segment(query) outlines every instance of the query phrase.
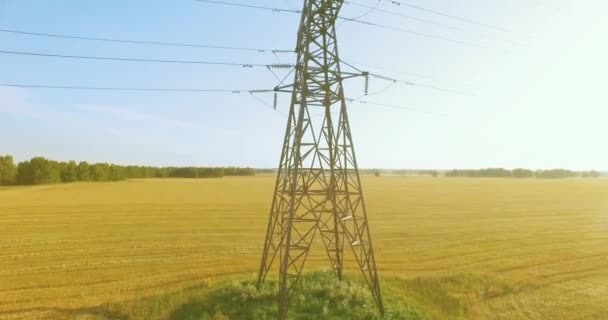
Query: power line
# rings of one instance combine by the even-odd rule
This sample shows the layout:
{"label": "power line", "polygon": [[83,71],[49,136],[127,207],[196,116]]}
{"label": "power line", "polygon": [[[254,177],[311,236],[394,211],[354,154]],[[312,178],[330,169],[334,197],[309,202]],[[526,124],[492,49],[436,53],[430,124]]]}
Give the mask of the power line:
{"label": "power line", "polygon": [[139,91],[162,92],[192,92],[199,93],[210,92],[238,94],[243,93],[257,93],[272,92],[275,90],[252,90],[230,89],[198,89],[176,88],[146,88],[124,87],[101,87],[79,86],[64,86],[42,85],[14,84],[6,83],[0,83],[0,87],[32,88],[41,89],[50,89],[73,90],[98,91]]}
{"label": "power line", "polygon": [[135,40],[119,39],[105,38],[82,36],[77,36],[58,34],[44,33],[32,32],[16,30],[0,29],[0,32],[6,33],[17,34],[32,36],[59,38],[106,42],[136,44],[146,45],[167,46],[180,47],[203,48],[229,50],[251,51],[260,52],[285,53],[293,53],[295,50],[272,49],[256,48],[243,47],[222,46],[195,44],[182,43],[164,42]]}
{"label": "power line", "polygon": [[[376,11],[392,15],[397,16],[403,19],[411,20],[427,24],[432,25],[446,29],[467,33],[483,37],[487,37],[487,35],[474,32],[461,28],[429,20],[408,15],[398,12],[388,10],[384,9],[378,7],[381,2],[382,1],[378,1],[375,6],[371,6],[352,1],[344,1],[344,3],[351,5],[370,9],[372,11]],[[515,41],[507,39],[495,39],[515,44],[518,44]],[[363,16],[355,18],[359,19]]]}
{"label": "power line", "polygon": [[433,85],[424,84],[408,81],[397,79],[390,77],[382,75],[377,74],[369,73],[369,76],[372,77],[383,80],[388,81],[400,83],[405,85],[412,86],[427,88],[432,89],[438,91],[446,92],[466,96],[479,97],[479,95],[473,93],[456,90],[440,87]]}
{"label": "power line", "polygon": [[[452,39],[451,38],[423,33],[411,30],[381,24],[360,20],[355,18],[337,17],[342,20],[354,22],[370,26],[406,33],[426,38],[445,41],[462,45],[476,47],[486,49],[493,49],[490,47],[470,42]],[[264,6],[252,5],[222,1],[204,0],[192,0],[199,2],[216,4],[230,6],[264,10],[275,12],[285,12],[301,14],[301,10],[288,9]]]}
{"label": "power line", "polygon": [[194,1],[213,4],[227,5],[228,6],[242,7],[254,9],[258,9],[270,11],[275,12],[285,12],[301,14],[303,12],[300,10],[288,9],[284,8],[280,8],[264,6],[256,5],[251,5],[238,3],[226,2],[222,1],[202,0],[192,0]]}
{"label": "power line", "polygon": [[[471,87],[472,85],[471,83],[467,83],[453,80],[437,79],[431,76],[412,72],[404,71],[396,70],[395,72],[396,66],[382,66],[359,63],[351,61],[352,62],[360,67],[371,68],[372,70],[366,69],[366,71],[372,71],[375,69],[384,71],[388,71],[404,75],[411,77],[415,77],[421,79],[425,79],[430,80],[434,82],[440,82],[458,84],[456,85]],[[349,66],[354,67],[342,60],[341,61]],[[357,70],[360,72],[363,72],[358,68],[354,68]]]}
{"label": "power line", "polygon": [[[65,86],[43,85],[16,84],[6,83],[0,83],[0,87],[26,88],[39,89],[66,90],[91,91],[113,91],[166,92],[176,92],[207,93],[249,94],[256,99],[261,102],[267,107],[274,109],[272,106],[255,96],[256,93],[265,93],[276,92],[272,89],[252,89],[248,90],[238,89],[201,89],[179,88],[148,88],[126,87],[103,87],[81,86]],[[350,98],[345,99],[349,101],[364,104],[395,108],[431,114],[438,114],[409,107],[405,107],[394,105],[384,104]],[[279,112],[283,115],[285,113]]]}
{"label": "power line", "polygon": [[288,115],[287,115],[273,106],[267,103],[267,102],[260,98],[255,95],[256,92],[250,92],[251,97],[266,107],[273,110],[278,113],[284,117],[288,118]]}
{"label": "power line", "polygon": [[[387,81],[394,83],[399,83],[404,84],[410,86],[414,86],[427,88],[439,91],[447,92],[461,95],[470,96],[478,96],[477,94],[446,88],[425,84],[397,79],[395,78],[379,74],[366,72],[367,76]],[[360,69],[352,65],[341,59],[340,58],[340,62],[345,64],[363,74],[364,72]]]}
{"label": "power line", "polygon": [[[196,89],[174,88],[145,88],[123,87],[99,87],[77,86],[62,86],[40,85],[11,84],[5,83],[0,83],[0,87],[26,88],[43,89],[75,90],[84,91],[132,91],[143,92],[177,92],[182,93],[186,92],[195,93],[216,93],[239,94],[247,93],[271,109],[273,109],[272,106],[267,105],[264,101],[254,95],[256,93],[265,93],[274,92],[274,90],[255,89],[251,90],[231,89]],[[285,118],[285,114],[278,110],[273,110]]]}
{"label": "power line", "polygon": [[343,20],[350,21],[362,24],[379,28],[401,32],[410,34],[425,38],[444,41],[466,46],[475,47],[485,49],[497,49],[491,47],[476,43],[452,39],[446,37],[429,34],[419,32],[407,29],[376,23],[357,19],[353,19],[342,17],[337,17]]}
{"label": "power line", "polygon": [[350,98],[349,100],[352,102],[354,102],[361,99],[365,97],[371,96],[378,95],[385,92],[394,86],[395,83],[396,85],[396,82],[392,82],[384,88],[378,91],[370,93],[367,92],[367,88],[365,89],[365,93],[362,95],[356,98]]}
{"label": "power line", "polygon": [[111,57],[89,56],[67,55],[28,52],[12,51],[6,51],[0,50],[0,54],[23,55],[29,56],[58,58],[75,59],[102,60],[128,62],[139,62],[162,63],[187,64],[217,65],[228,66],[239,66],[247,68],[259,67],[279,69],[289,68],[294,66],[287,64],[261,64],[239,63],[228,62],[206,61],[182,60],[172,60],[150,59],[133,58]]}
{"label": "power line", "polygon": [[[468,24],[473,24],[500,31],[509,33],[513,32],[511,30],[498,26],[485,23],[449,14],[439,11],[411,4],[401,1],[390,0],[389,2],[394,5],[399,6],[405,6],[417,10],[435,14],[463,22],[470,23]],[[383,1],[381,0],[373,0],[376,1]]]}
{"label": "power line", "polygon": [[377,11],[401,17],[407,19],[437,26],[449,29],[461,31],[468,32],[468,30],[463,29],[448,25],[429,20],[416,17],[384,9],[377,7],[382,2],[377,0],[376,6],[370,6],[356,2],[352,1],[344,1],[345,4],[356,6],[364,8],[373,9]]}
{"label": "power line", "polygon": [[[294,68],[294,65],[284,64],[247,64],[227,62],[203,61],[175,60],[164,60],[150,59],[128,58],[110,57],[88,56],[63,55],[53,54],[9,51],[4,51],[0,50],[0,54],[27,55],[25,56],[48,57],[55,58],[78,59],[99,60],[110,61],[133,62],[171,63],[184,64],[222,65],[223,66],[239,66],[249,68],[258,67],[262,67],[270,69],[281,69]],[[398,82],[406,85],[430,88],[435,90],[470,96],[476,96],[475,94],[449,89],[439,87],[431,85],[416,83],[397,79],[377,74],[369,74],[369,76],[387,81]],[[358,69],[353,66],[353,68]]]}
{"label": "power line", "polygon": [[364,105],[369,105],[398,109],[410,111],[431,115],[436,115],[448,117],[452,117],[452,115],[440,113],[433,112],[431,111],[414,108],[405,106],[390,104],[380,103],[363,100],[361,100],[350,98],[344,98],[348,101],[352,103],[358,103]]}
{"label": "power line", "polygon": [[[355,66],[341,59],[340,58],[340,62],[352,68],[361,74],[361,76],[366,75],[375,78],[391,82],[391,84],[380,92],[374,93],[374,95],[382,92],[389,89],[395,83],[400,83],[405,85],[412,86],[421,87],[431,89],[438,91],[446,92],[459,95],[475,97],[479,97],[478,94],[451,89],[428,84],[424,84],[416,82],[402,80],[387,76],[373,73],[366,72]],[[372,68],[381,69],[378,67],[376,67],[368,66]],[[360,97],[356,99],[360,99]]]}
{"label": "power line", "polygon": [[[359,5],[360,6],[369,9],[366,12],[356,17],[350,19],[358,19],[362,18],[371,14],[377,10],[381,12],[385,10],[380,9],[379,6],[381,2],[379,1],[377,2],[376,2],[375,6]],[[344,1],[345,4],[349,4],[358,5],[349,1]]]}

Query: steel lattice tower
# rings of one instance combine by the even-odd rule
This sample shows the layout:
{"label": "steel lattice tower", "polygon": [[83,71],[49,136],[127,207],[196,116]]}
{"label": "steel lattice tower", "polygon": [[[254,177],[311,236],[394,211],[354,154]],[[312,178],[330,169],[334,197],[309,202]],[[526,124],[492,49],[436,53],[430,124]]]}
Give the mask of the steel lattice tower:
{"label": "steel lattice tower", "polygon": [[291,87],[292,96],[282,151],[258,279],[258,285],[263,282],[277,257],[279,261],[279,320],[287,317],[288,295],[300,277],[315,234],[320,233],[331,264],[338,279],[342,279],[344,244],[351,247],[358,265],[371,291],[379,310],[383,313],[383,305],[366,211],[348,117],[342,81],[350,77],[341,72],[335,25],[343,0],[304,0],[296,50],[297,56],[294,84],[279,89]]}

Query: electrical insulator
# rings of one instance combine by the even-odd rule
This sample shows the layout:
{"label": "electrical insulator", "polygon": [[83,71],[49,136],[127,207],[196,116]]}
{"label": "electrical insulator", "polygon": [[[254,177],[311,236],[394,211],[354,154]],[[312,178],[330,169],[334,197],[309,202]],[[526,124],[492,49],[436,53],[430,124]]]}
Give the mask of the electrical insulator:
{"label": "electrical insulator", "polygon": [[277,110],[278,100],[278,93],[276,92],[274,92],[274,100],[273,102],[274,110]]}
{"label": "electrical insulator", "polygon": [[294,67],[293,65],[289,64],[270,64],[272,65],[268,65],[267,67],[275,69],[288,69]]}
{"label": "electrical insulator", "polygon": [[367,73],[365,73],[364,78],[365,76],[364,89],[364,95],[367,96],[369,92],[369,74]]}

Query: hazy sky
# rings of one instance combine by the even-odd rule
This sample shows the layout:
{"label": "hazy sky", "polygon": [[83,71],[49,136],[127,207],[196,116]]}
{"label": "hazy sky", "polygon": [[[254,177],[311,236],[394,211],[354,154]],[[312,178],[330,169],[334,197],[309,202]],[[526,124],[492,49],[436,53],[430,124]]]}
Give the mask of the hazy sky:
{"label": "hazy sky", "polygon": [[[608,43],[606,39],[608,2],[600,0],[492,0],[448,0],[402,1],[507,29],[502,31],[392,4],[385,0],[378,7],[418,19],[434,20],[439,26],[374,11],[360,19],[474,44],[482,48],[345,22],[339,24],[341,58],[361,68],[423,85],[410,87],[398,84],[365,100],[401,106],[405,109],[353,104],[350,108],[351,124],[361,167],[395,168],[459,168],[504,167],[591,169],[608,170],[608,151],[605,140],[608,136],[608,91],[606,87],[608,67]],[[231,165],[265,167],[276,167],[284,131],[285,117],[271,109],[272,95],[257,94],[268,106],[247,94],[72,91],[0,87],[0,154],[13,154],[19,161],[39,154],[57,160],[103,161],[124,164],[170,165]],[[189,1],[71,1],[0,0],[0,29],[124,39],[283,49],[293,49],[299,16]],[[268,70],[237,67],[73,60],[0,54],[0,82],[13,84],[222,89],[271,89],[278,82]],[[0,50],[79,55],[158,59],[226,61],[242,63],[294,63],[295,55],[108,43],[27,36],[0,32]],[[300,9],[301,0],[240,0],[244,3]],[[346,84],[347,96],[356,97],[362,95],[362,80],[349,80]],[[369,10],[345,4],[342,16],[356,18]],[[388,83],[372,79],[371,92],[383,90]],[[280,96],[279,111],[287,113],[289,96]],[[375,0],[352,0],[357,3],[375,5]]]}

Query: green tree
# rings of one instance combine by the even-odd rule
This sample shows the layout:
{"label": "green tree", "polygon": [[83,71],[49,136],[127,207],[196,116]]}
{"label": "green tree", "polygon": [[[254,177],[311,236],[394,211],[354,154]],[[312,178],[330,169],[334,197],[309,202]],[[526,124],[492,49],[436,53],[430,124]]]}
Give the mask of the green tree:
{"label": "green tree", "polygon": [[75,182],[79,180],[78,171],[78,167],[76,163],[77,162],[71,161],[67,163],[61,163],[61,178],[62,182],[68,183],[71,182]]}
{"label": "green tree", "polygon": [[61,183],[60,167],[59,163],[45,159],[47,158],[40,157],[36,157],[28,161],[19,163],[18,168],[17,180],[19,184],[28,185],[48,184],[53,183]]}
{"label": "green tree", "polygon": [[562,169],[554,169],[550,170],[543,170],[537,171],[536,176],[537,178],[548,179],[559,179],[575,177],[577,176],[577,173],[568,170]]}
{"label": "green tree", "polygon": [[597,178],[601,177],[601,173],[597,171],[586,171],[581,173],[581,177],[586,178]]}
{"label": "green tree", "polygon": [[90,166],[90,172],[91,180],[96,181],[109,181],[110,177],[110,168],[109,164],[105,163],[98,163]]}
{"label": "green tree", "polygon": [[12,156],[9,155],[5,156],[0,156],[0,185],[14,185],[17,181],[17,168],[14,163]]}
{"label": "green tree", "polygon": [[78,180],[81,181],[89,181],[90,179],[90,167],[88,163],[83,161],[79,163],[77,168]]}
{"label": "green tree", "polygon": [[256,174],[256,170],[252,168],[251,168],[229,167],[228,168],[224,168],[224,175],[229,176],[252,176]]}
{"label": "green tree", "polygon": [[34,184],[34,180],[33,175],[31,163],[28,161],[23,161],[18,164],[17,177],[17,183],[21,185],[30,185]]}
{"label": "green tree", "polygon": [[125,179],[127,170],[123,167],[115,165],[110,165],[109,170],[109,180],[112,181],[120,181]]}
{"label": "green tree", "polygon": [[532,171],[531,170],[518,168],[512,171],[512,176],[515,178],[530,178],[534,177],[534,172]]}
{"label": "green tree", "polygon": [[170,177],[171,173],[171,168],[157,168],[154,173],[154,177],[159,178],[166,178]]}

